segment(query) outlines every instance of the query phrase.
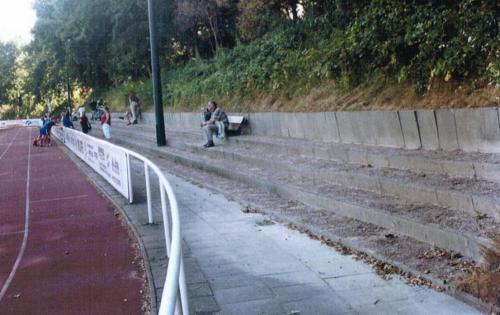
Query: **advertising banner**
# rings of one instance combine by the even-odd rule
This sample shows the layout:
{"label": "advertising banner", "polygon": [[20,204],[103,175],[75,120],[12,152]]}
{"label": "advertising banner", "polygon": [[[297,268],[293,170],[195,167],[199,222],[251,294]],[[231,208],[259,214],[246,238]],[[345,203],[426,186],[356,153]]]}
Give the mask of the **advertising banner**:
{"label": "advertising banner", "polygon": [[129,200],[129,185],[128,176],[127,157],[126,153],[110,144],[106,142],[84,134],[82,132],[72,129],[59,126],[54,126],[51,131],[53,135],[66,144],[65,145],[103,177],[121,194]]}
{"label": "advertising banner", "polygon": [[42,122],[41,119],[37,118],[36,119],[32,119],[14,120],[1,120],[0,123],[0,129],[5,128],[7,128],[15,126],[32,126],[41,127]]}

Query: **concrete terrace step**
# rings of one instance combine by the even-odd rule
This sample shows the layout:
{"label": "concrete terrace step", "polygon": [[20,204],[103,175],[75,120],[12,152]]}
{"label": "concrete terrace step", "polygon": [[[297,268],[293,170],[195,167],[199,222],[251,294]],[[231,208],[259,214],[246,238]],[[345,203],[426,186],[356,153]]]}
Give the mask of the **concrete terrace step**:
{"label": "concrete terrace step", "polygon": [[[170,141],[172,146],[186,148],[192,153],[206,155],[219,160],[231,160],[246,164],[250,167],[264,167],[297,173],[303,176],[311,178],[318,183],[342,185],[350,188],[367,190],[381,194],[394,196],[412,202],[420,204],[431,204],[468,213],[472,215],[483,214],[493,217],[496,221],[500,221],[500,184],[468,179],[451,178],[436,174],[424,175],[398,169],[361,167],[359,165],[343,164],[330,160],[310,158],[298,155],[277,152],[258,145],[251,145],[247,143],[234,144],[228,144],[205,150],[197,144],[191,144],[186,141],[193,141],[193,136],[184,132],[183,137],[172,137]],[[130,129],[120,131],[125,133],[127,137],[142,139],[143,135],[139,134],[129,134]]]}
{"label": "concrete terrace step", "polygon": [[[492,181],[500,183],[500,154],[476,153],[469,153],[458,151],[453,152],[438,150],[412,150],[350,144],[340,144],[299,139],[244,135],[228,138],[230,142],[266,147],[270,151],[285,152],[291,155],[301,155],[315,158],[326,159],[343,163],[348,163],[406,170],[428,174],[439,174],[449,176]],[[196,137],[202,140],[200,130],[193,129],[183,130],[168,128],[166,134],[175,140],[180,134],[184,137]],[[134,127],[137,132],[147,137],[154,137],[155,127],[150,125],[139,125]]]}
{"label": "concrete terrace step", "polygon": [[[456,251],[481,262],[481,250],[483,246],[489,247],[488,237],[497,231],[499,226],[488,218],[478,220],[471,215],[461,214],[439,207],[411,205],[390,197],[378,195],[370,192],[344,188],[336,185],[317,184],[313,180],[286,172],[263,170],[259,168],[242,168],[241,163],[229,160],[217,161],[212,158],[168,147],[157,148],[152,142],[144,141],[138,141],[126,135],[122,137],[118,134],[114,139],[118,138],[120,143],[140,151],[148,151],[159,157],[171,159],[176,162],[216,174],[231,179],[244,182],[252,186],[259,187],[275,193],[284,198],[299,201],[314,207],[333,211],[337,214],[377,225],[426,243],[433,244],[446,249]],[[454,229],[459,226],[460,230]]]}
{"label": "concrete terrace step", "polygon": [[264,167],[298,173],[306,177],[312,178],[316,183],[333,184],[375,192],[379,194],[394,196],[412,202],[423,204],[427,203],[468,213],[473,215],[485,214],[500,222],[500,185],[495,183],[462,179],[454,179],[433,175],[423,177],[410,172],[391,169],[373,169],[365,167],[358,167],[340,164],[325,160],[318,160],[261,152],[257,148],[249,147],[220,146],[209,150],[204,149],[195,144],[186,144],[192,153],[204,154],[216,159],[229,160],[245,163],[250,166]]}

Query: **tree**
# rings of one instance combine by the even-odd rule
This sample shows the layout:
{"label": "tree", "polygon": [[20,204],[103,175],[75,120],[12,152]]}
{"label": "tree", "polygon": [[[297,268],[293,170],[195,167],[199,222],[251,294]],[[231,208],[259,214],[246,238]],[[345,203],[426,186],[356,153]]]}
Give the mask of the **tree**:
{"label": "tree", "polygon": [[15,75],[16,63],[16,59],[19,53],[17,47],[12,43],[0,43],[0,73],[2,74],[0,77],[0,105],[7,104],[9,103],[9,98],[7,92],[13,87]]}
{"label": "tree", "polygon": [[254,40],[262,36],[269,31],[272,30],[276,23],[283,20],[296,21],[299,17],[299,7],[304,7],[304,1],[298,0],[239,0],[239,6],[238,29],[243,40],[247,42]]}
{"label": "tree", "polygon": [[176,29],[182,43],[193,47],[194,54],[197,59],[201,58],[200,46],[204,46],[206,41],[212,52],[216,52],[224,47],[233,47],[235,40],[235,34],[234,30],[237,12],[237,2],[234,0],[176,0]]}

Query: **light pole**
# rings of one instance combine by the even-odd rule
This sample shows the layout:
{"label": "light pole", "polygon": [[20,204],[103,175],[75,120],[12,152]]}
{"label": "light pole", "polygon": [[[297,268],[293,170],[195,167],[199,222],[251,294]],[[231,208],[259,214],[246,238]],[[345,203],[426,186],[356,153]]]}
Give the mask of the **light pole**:
{"label": "light pole", "polygon": [[67,69],[67,98],[68,106],[68,110],[71,111],[71,88],[70,84],[69,73]]}
{"label": "light pole", "polygon": [[156,128],[156,132],[157,146],[166,146],[166,140],[164,123],[163,110],[161,86],[161,82],[159,65],[159,61],[157,49],[156,24],[155,19],[155,15],[154,0],[148,0],[148,7],[149,25],[150,39],[151,61],[151,65],[153,85],[153,96],[155,108]]}
{"label": "light pole", "polygon": [[67,39],[66,52],[66,66],[67,92],[67,103],[68,103],[67,107],[68,111],[72,112],[71,111],[71,89],[69,73],[69,63],[70,47],[71,39]]}

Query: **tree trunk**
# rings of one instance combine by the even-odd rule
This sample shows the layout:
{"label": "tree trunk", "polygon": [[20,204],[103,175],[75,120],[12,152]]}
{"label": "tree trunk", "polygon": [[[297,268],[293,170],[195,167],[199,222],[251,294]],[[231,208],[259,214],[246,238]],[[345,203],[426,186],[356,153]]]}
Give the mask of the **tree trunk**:
{"label": "tree trunk", "polygon": [[[216,14],[215,16],[210,14],[211,13],[207,12],[209,25],[213,35],[215,44],[215,48],[216,52],[218,51],[221,45],[220,44],[218,36],[218,32],[217,19]],[[215,23],[214,21],[215,18]]]}
{"label": "tree trunk", "polygon": [[148,76],[149,79],[153,78],[152,77],[152,72],[150,66],[149,65],[145,68],[147,68]]}
{"label": "tree trunk", "polygon": [[194,45],[194,49],[195,59],[197,60],[201,60],[201,56],[199,50],[199,49],[198,45],[197,40]]}

